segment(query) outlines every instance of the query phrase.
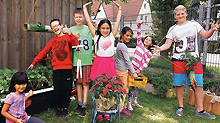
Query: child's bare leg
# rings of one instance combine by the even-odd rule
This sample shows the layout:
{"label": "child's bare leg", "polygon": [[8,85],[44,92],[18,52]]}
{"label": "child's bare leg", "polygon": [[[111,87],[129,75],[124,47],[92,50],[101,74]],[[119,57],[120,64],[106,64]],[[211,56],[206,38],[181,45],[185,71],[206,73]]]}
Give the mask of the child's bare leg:
{"label": "child's bare leg", "polygon": [[178,106],[181,107],[183,107],[183,98],[184,86],[176,86],[176,94],[178,102]]}
{"label": "child's bare leg", "polygon": [[77,83],[76,85],[77,91],[77,93],[78,101],[82,101],[82,84]]}
{"label": "child's bare leg", "polygon": [[87,102],[88,96],[89,87],[89,83],[85,83],[84,81],[83,86],[83,96],[84,102]]}
{"label": "child's bare leg", "polygon": [[203,87],[197,87],[195,91],[195,95],[197,107],[197,110],[198,112],[203,110]]}

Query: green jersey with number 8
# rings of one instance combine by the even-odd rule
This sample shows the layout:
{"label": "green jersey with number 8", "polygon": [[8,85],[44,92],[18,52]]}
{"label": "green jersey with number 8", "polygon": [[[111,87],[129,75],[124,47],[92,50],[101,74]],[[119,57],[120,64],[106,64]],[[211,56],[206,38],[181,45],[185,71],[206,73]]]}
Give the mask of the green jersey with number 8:
{"label": "green jersey with number 8", "polygon": [[[81,65],[83,66],[88,65],[92,65],[92,36],[87,26],[85,25],[83,25],[82,28],[78,28],[75,26],[70,27],[69,29],[75,36],[78,32],[80,35],[79,39],[78,37],[79,43],[79,45],[84,45],[84,47],[78,48],[74,48],[73,51],[73,66],[77,66],[77,59],[81,59]],[[78,55],[77,53],[78,51]]]}

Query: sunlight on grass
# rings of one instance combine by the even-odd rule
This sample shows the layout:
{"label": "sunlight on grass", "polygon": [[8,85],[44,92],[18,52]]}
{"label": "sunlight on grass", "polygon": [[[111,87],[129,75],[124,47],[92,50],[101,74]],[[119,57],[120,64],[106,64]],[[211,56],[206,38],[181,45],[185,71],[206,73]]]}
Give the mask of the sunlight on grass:
{"label": "sunlight on grass", "polygon": [[158,113],[156,114],[150,114],[152,115],[143,114],[144,118],[145,116],[146,118],[152,120],[150,121],[164,122],[178,122],[172,118],[168,118],[162,113]]}

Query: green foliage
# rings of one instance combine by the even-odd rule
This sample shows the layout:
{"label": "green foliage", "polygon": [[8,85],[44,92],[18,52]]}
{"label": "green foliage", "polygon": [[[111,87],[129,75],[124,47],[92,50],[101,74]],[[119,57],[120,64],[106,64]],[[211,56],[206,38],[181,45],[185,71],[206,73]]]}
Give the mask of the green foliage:
{"label": "green foliage", "polygon": [[[100,2],[107,4],[109,4],[113,1],[116,1],[114,0],[94,0]],[[119,0],[122,2],[128,3],[130,1],[128,0]]]}
{"label": "green foliage", "polygon": [[156,95],[158,95],[160,97],[165,97],[167,92],[167,91],[173,87],[173,78],[171,74],[169,72],[165,71],[158,71],[160,72],[156,72],[149,74],[147,74],[148,80],[152,82],[154,88],[156,88]]}
{"label": "green foliage", "polygon": [[115,77],[108,78],[107,75],[107,73],[104,74],[99,76],[93,81],[94,84],[91,89],[91,92],[95,92],[94,93],[97,99],[97,96],[101,95],[106,98],[110,98],[114,97],[117,98],[123,96],[121,95],[127,93],[126,90],[121,89],[123,88],[123,83],[119,78]]}
{"label": "green foliage", "polygon": [[18,71],[16,70],[2,69],[0,71],[0,99],[5,98],[6,94],[8,93],[11,79],[12,75]]}
{"label": "green foliage", "polygon": [[[29,80],[29,83],[30,89],[35,90],[41,89],[45,88],[50,87],[53,85],[52,80],[52,67],[50,66],[39,66],[32,70],[30,70],[26,72]],[[6,98],[5,97],[6,95],[9,91],[9,89],[11,78],[13,75],[13,74],[17,72],[17,70],[3,69],[1,69],[0,72],[0,99]]]}
{"label": "green foliage", "polygon": [[32,90],[36,90],[45,88],[50,87],[51,87],[53,83],[52,82],[52,67],[50,66],[39,66],[32,70],[28,70],[27,73],[29,80],[29,85]]}
{"label": "green foliage", "polygon": [[204,78],[204,82],[203,86],[204,90],[208,90],[213,93],[214,93],[218,96],[220,96],[220,85],[219,81],[220,81],[219,79],[215,79],[211,78],[213,79],[208,78]]}
{"label": "green foliage", "polygon": [[181,58],[185,61],[186,61],[187,64],[185,65],[186,69],[186,71],[185,69],[186,73],[190,73],[190,71],[194,71],[194,67],[196,64],[197,63],[201,61],[199,57],[198,56],[196,57],[192,55],[188,52],[186,50],[185,54],[181,55]]}

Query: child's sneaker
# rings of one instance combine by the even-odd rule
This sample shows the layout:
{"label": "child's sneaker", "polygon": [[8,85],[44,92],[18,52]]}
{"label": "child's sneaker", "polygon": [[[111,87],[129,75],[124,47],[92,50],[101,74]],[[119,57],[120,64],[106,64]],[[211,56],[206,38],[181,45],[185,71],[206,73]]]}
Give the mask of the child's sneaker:
{"label": "child's sneaker", "polygon": [[182,116],[184,111],[185,110],[181,107],[179,107],[176,112],[176,113],[178,116]]}
{"label": "child's sneaker", "polygon": [[106,120],[110,120],[110,115],[105,114],[104,116]]}
{"label": "child's sneaker", "polygon": [[195,113],[197,116],[210,118],[211,119],[215,119],[217,117],[214,115],[212,115],[207,112],[204,110],[200,112],[196,111]]}
{"label": "child's sneaker", "polygon": [[139,108],[143,108],[144,107],[136,102],[133,102],[132,105]]}
{"label": "child's sneaker", "polygon": [[102,115],[98,115],[100,116],[97,116],[97,120],[102,121],[103,119]]}
{"label": "child's sneaker", "polygon": [[68,112],[69,114],[68,109],[69,108],[63,108],[62,115],[63,116],[68,116]]}
{"label": "child's sneaker", "polygon": [[119,113],[124,115],[127,116],[131,116],[131,114],[128,110],[124,109]]}
{"label": "child's sneaker", "polygon": [[133,109],[131,103],[132,102],[128,102],[127,106],[128,108],[128,110],[133,111]]}
{"label": "child's sneaker", "polygon": [[80,113],[82,109],[82,105],[81,107],[78,103],[78,106],[75,110],[74,112],[77,114],[81,114]]}
{"label": "child's sneaker", "polygon": [[82,108],[80,113],[78,114],[82,117],[85,117],[87,113],[87,112],[86,108]]}

